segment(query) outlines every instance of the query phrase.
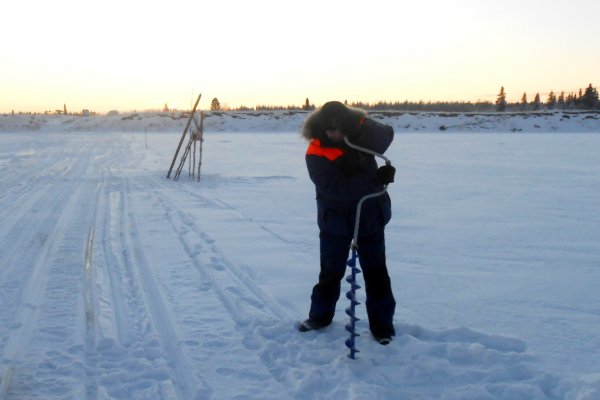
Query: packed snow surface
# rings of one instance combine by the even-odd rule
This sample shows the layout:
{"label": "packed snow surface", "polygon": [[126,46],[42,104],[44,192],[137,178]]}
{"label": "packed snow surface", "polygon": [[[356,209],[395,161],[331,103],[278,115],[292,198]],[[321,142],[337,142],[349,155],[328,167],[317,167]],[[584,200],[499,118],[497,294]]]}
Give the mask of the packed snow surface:
{"label": "packed snow surface", "polygon": [[217,127],[207,119],[200,181],[189,179],[187,165],[178,182],[165,178],[186,121],[154,133],[143,117],[134,125],[96,125],[88,130],[59,130],[63,120],[50,118],[33,131],[16,122],[17,116],[0,116],[0,228],[0,399],[600,399],[600,134],[591,134],[594,122],[581,119],[571,132],[556,121],[557,133],[495,133],[493,124],[484,134],[440,132],[438,119],[420,133],[406,133],[399,122],[392,122],[398,133],[387,154],[397,169],[396,182],[389,186],[394,215],[386,230],[388,263],[397,303],[395,341],[384,347],[370,337],[363,305],[358,307],[358,357],[352,361],[344,344],[347,300],[342,296],[333,325],[319,332],[299,333],[294,325],[307,316],[311,291],[320,270],[314,189],[304,167],[305,142],[296,134],[304,113],[277,120],[257,116],[244,132],[235,117]]}

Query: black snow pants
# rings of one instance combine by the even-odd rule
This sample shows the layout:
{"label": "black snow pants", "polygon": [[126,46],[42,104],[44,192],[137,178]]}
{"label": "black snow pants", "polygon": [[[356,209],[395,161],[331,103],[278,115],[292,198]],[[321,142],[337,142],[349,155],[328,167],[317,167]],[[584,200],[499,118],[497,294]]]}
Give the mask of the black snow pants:
{"label": "black snow pants", "polygon": [[[366,307],[371,333],[377,337],[387,337],[395,335],[393,320],[396,303],[392,291],[386,264],[384,231],[370,236],[358,238],[358,256],[365,283],[366,299]],[[309,317],[326,325],[332,322],[341,289],[341,280],[345,277],[352,237],[338,236],[321,231],[320,236],[320,267],[319,282],[313,287]]]}

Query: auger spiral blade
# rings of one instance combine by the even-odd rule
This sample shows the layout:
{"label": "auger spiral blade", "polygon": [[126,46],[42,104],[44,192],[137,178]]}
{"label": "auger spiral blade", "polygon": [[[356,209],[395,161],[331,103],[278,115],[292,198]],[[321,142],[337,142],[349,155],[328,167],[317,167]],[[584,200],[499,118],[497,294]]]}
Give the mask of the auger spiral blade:
{"label": "auger spiral blade", "polygon": [[351,274],[346,277],[346,281],[350,284],[350,290],[346,293],[346,297],[350,302],[350,306],[345,310],[347,315],[350,317],[350,322],[345,327],[348,332],[349,332],[350,336],[345,342],[346,346],[349,348],[350,352],[348,356],[352,359],[355,359],[355,355],[358,351],[355,346],[356,342],[356,337],[359,336],[356,332],[356,322],[359,321],[355,313],[356,306],[361,303],[356,299],[356,290],[361,288],[356,281],[356,275],[361,272],[359,268],[356,265],[357,254],[355,249],[353,249],[351,258],[347,262],[348,268],[350,266]]}
{"label": "auger spiral blade", "polygon": [[350,349],[350,353],[348,355],[349,358],[354,359],[355,359],[355,354],[361,352],[355,348],[355,337],[357,336],[351,336],[350,338],[345,341],[346,346]]}

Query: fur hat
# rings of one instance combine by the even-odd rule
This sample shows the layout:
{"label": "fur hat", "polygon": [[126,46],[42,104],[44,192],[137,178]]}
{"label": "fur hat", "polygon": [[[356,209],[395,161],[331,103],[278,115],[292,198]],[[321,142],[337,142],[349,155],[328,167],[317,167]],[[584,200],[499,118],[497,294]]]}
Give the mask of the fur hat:
{"label": "fur hat", "polygon": [[342,103],[338,101],[331,101],[326,103],[321,107],[320,112],[318,118],[319,127],[324,131],[340,129],[345,125],[347,125],[346,120],[350,117],[349,113],[349,109]]}
{"label": "fur hat", "polygon": [[338,101],[331,101],[326,103],[320,108],[307,117],[302,127],[301,132],[302,136],[308,140],[317,138],[321,139],[326,138],[325,131],[329,130],[340,129],[344,134],[348,135],[359,129],[359,120],[367,116],[366,112],[360,109],[349,107]]}

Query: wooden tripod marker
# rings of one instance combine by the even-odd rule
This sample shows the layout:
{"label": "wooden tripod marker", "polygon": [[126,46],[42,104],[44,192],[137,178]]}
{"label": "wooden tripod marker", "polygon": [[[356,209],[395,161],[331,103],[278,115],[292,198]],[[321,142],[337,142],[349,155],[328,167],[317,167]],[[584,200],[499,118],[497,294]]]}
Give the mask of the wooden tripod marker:
{"label": "wooden tripod marker", "polygon": [[195,118],[193,118],[194,124],[196,126],[196,130],[192,129],[190,131],[189,140],[181,157],[180,163],[175,172],[174,180],[178,181],[180,175],[183,169],[186,160],[191,152],[191,156],[189,159],[189,177],[195,176],[196,156],[196,145],[198,141],[200,142],[198,158],[198,182],[200,179],[200,172],[202,152],[203,134],[203,125],[204,115],[201,111],[200,116],[200,124],[199,126]]}
{"label": "wooden tripod marker", "polygon": [[[186,146],[179,165],[175,172],[174,180],[177,181],[184,167],[186,159],[189,157],[189,165],[188,176],[192,177],[196,175],[195,169],[197,164],[197,181],[200,181],[200,176],[203,142],[203,129],[204,113],[200,111],[200,124],[194,117],[193,121],[196,128],[191,130],[189,140],[187,146]],[[196,161],[196,153],[198,153],[198,164]],[[199,145],[197,146],[198,141]]]}
{"label": "wooden tripod marker", "polygon": [[179,152],[185,137],[191,125],[192,120],[201,97],[200,93],[196,101],[192,110],[181,138],[171,164],[168,172],[166,178],[169,179],[175,163]]}

